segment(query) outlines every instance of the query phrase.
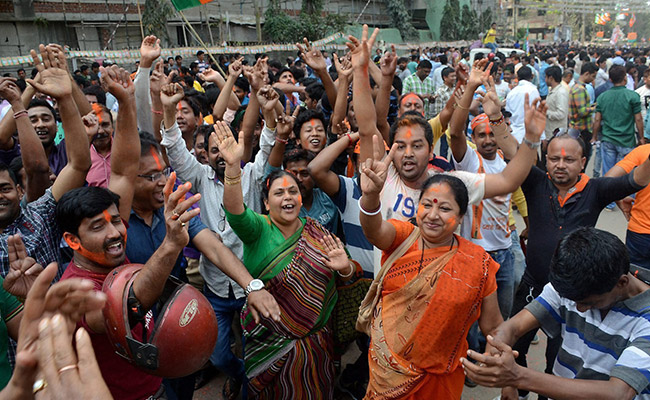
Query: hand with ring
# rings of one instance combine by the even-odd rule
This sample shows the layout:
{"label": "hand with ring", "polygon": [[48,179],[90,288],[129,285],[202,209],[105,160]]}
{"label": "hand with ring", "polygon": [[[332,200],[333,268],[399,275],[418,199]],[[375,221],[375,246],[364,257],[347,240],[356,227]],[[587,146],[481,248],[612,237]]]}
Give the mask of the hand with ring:
{"label": "hand with ring", "polygon": [[189,221],[200,213],[200,208],[190,208],[201,199],[201,194],[196,194],[185,200],[186,194],[191,190],[191,183],[187,182],[181,185],[174,191],[173,188],[176,181],[176,175],[173,171],[166,183],[164,190],[165,206],[164,211],[166,227],[166,235],[165,240],[181,249],[189,243],[189,235],[187,225]]}
{"label": "hand with ring", "polygon": [[[44,318],[39,325],[38,353],[39,359],[39,368],[42,378],[34,384],[34,393],[38,394],[37,399],[54,399],[67,400],[73,398],[113,399],[110,392],[101,375],[88,333],[82,328],[78,329],[75,336],[76,342],[76,356],[72,344],[72,336],[62,316],[58,314],[51,318]],[[38,389],[35,384],[39,384]]]}

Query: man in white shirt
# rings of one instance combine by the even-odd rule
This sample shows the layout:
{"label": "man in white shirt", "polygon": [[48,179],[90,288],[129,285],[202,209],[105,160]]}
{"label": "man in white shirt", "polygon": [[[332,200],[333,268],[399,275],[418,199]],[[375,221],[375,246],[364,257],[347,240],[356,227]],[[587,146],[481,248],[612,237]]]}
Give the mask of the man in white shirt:
{"label": "man in white shirt", "polygon": [[635,90],[637,94],[638,93],[640,97],[641,103],[641,112],[644,119],[645,120],[648,108],[650,107],[650,69],[646,69],[643,75],[644,85]]}
{"label": "man in white shirt", "polygon": [[597,64],[598,64],[599,69],[596,76],[594,83],[594,88],[596,88],[605,83],[609,80],[609,77],[607,71],[607,59],[605,56],[601,56],[598,60]]}
{"label": "man in white shirt", "polygon": [[511,119],[512,134],[519,143],[521,143],[525,134],[524,119],[524,103],[525,95],[528,94],[529,100],[529,104],[532,104],[534,100],[540,97],[537,87],[531,83],[533,77],[531,68],[525,67],[527,68],[520,68],[517,72],[519,83],[508,95],[506,102],[506,110],[512,114]]}
{"label": "man in white shirt", "polygon": [[559,67],[553,66],[547,68],[545,72],[545,81],[549,88],[549,93],[546,99],[547,108],[547,120],[545,132],[546,139],[550,139],[556,129],[567,128],[568,124],[569,100],[569,94],[565,88],[561,83],[562,73]]}
{"label": "man in white shirt", "polygon": [[438,58],[440,65],[434,71],[432,67],[433,73],[434,91],[443,86],[444,85],[444,81],[442,77],[442,70],[448,66],[448,60],[447,55],[441,54]]}

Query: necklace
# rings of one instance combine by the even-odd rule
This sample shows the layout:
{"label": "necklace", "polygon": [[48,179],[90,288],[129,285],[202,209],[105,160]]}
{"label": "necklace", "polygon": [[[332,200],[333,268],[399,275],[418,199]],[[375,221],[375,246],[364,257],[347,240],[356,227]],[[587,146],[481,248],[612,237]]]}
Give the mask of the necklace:
{"label": "necklace", "polygon": [[[418,270],[418,274],[421,272],[422,268],[423,260],[423,256],[425,248],[425,242],[423,238],[422,239],[422,245],[421,258],[419,264]],[[452,235],[452,239],[448,251],[451,251],[455,242],[455,236]]]}

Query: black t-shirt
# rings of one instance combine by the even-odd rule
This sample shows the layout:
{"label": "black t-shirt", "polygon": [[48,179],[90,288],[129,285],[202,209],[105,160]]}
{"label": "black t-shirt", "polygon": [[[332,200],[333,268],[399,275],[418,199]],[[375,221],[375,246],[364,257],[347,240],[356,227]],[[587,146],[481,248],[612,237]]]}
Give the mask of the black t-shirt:
{"label": "black t-shirt", "polygon": [[578,182],[563,199],[558,199],[558,190],[546,173],[534,166],[521,187],[525,195],[528,206],[530,227],[527,247],[526,262],[527,266],[523,279],[526,283],[541,289],[548,281],[550,263],[557,245],[562,237],[580,227],[594,227],[601,212],[605,206],[614,201],[619,200],[643,188],[635,183],[633,179],[634,171],[624,176],[613,178],[590,178],[583,174]]}

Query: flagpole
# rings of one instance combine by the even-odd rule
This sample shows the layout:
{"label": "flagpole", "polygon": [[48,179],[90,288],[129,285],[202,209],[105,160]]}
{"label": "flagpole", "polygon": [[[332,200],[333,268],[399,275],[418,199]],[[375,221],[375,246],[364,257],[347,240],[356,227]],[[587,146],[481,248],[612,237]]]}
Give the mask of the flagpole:
{"label": "flagpole", "polygon": [[218,69],[218,70],[225,78],[226,75],[215,58],[213,56],[207,46],[202,40],[198,34],[191,25],[185,16],[182,11],[178,10],[178,12],[181,16],[184,22],[192,34],[195,38],[201,45],[206,51],[206,52]]}

